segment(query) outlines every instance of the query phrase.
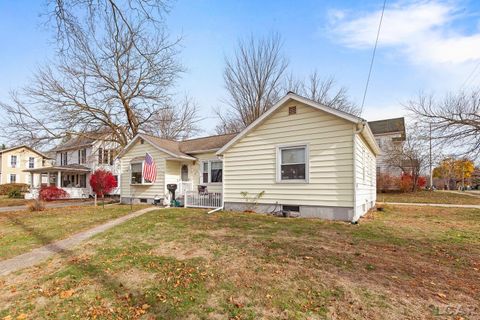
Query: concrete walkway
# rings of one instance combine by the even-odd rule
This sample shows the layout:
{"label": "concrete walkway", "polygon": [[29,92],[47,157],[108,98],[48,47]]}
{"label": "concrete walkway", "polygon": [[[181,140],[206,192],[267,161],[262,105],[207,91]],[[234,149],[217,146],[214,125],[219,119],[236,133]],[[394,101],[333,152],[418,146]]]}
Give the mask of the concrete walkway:
{"label": "concrete walkway", "polygon": [[457,191],[447,190],[443,190],[438,192],[452,193],[461,195],[465,195],[477,198],[480,198],[480,193],[478,193],[475,191]]}
{"label": "concrete walkway", "polygon": [[460,208],[469,208],[480,209],[480,205],[468,205],[448,204],[442,204],[434,203],[436,204],[426,203],[407,203],[387,202],[378,202],[377,200],[377,204],[395,205],[404,206],[420,206],[435,207],[439,207]]}
{"label": "concrete walkway", "polygon": [[[63,202],[49,203],[45,204],[46,209],[47,208],[60,208],[64,207],[79,206],[92,205],[95,203],[92,201],[80,201],[78,202]],[[27,206],[23,204],[23,206],[0,207],[0,213],[7,212],[22,211],[27,210]]]}
{"label": "concrete walkway", "polygon": [[16,271],[36,265],[46,260],[56,253],[61,253],[68,252],[69,250],[83,241],[88,239],[115,226],[154,210],[159,210],[159,207],[149,207],[126,215],[90,229],[73,235],[68,238],[54,242],[39,248],[34,249],[31,251],[6,260],[0,261],[0,277]]}

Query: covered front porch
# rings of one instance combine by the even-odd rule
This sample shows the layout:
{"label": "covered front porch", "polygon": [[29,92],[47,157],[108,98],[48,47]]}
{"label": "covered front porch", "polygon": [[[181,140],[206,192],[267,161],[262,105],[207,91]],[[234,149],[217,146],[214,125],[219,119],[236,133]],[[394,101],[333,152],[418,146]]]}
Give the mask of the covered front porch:
{"label": "covered front porch", "polygon": [[75,199],[88,198],[91,193],[87,183],[87,180],[91,170],[84,166],[78,165],[74,166],[56,166],[23,170],[30,173],[30,192],[25,195],[25,199],[38,199],[40,188],[43,186],[55,186],[66,191],[70,198]]}
{"label": "covered front porch", "polygon": [[[177,189],[174,197],[182,203],[184,207],[205,208],[218,208],[223,206],[221,161],[217,161],[217,166],[211,164],[208,160],[204,161],[178,161],[167,159],[166,164],[165,185],[172,184],[177,184]],[[166,198],[169,203],[171,198],[168,190],[166,190]]]}

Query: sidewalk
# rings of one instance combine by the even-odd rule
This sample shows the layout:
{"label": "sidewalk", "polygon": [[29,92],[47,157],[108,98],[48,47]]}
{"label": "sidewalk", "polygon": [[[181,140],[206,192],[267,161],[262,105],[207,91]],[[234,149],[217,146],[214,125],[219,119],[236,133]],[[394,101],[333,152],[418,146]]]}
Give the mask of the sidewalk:
{"label": "sidewalk", "polygon": [[46,260],[56,253],[64,253],[69,251],[69,250],[83,241],[88,239],[115,226],[142,215],[150,211],[159,210],[158,206],[157,207],[146,208],[126,215],[90,229],[76,234],[68,238],[54,242],[39,248],[34,249],[31,251],[6,260],[0,261],[0,277],[16,271],[33,266]]}
{"label": "sidewalk", "polygon": [[424,206],[439,207],[460,208],[469,208],[480,209],[480,205],[468,205],[448,204],[441,204],[421,203],[407,203],[387,202],[378,202],[377,200],[377,204],[395,205],[404,206]]}

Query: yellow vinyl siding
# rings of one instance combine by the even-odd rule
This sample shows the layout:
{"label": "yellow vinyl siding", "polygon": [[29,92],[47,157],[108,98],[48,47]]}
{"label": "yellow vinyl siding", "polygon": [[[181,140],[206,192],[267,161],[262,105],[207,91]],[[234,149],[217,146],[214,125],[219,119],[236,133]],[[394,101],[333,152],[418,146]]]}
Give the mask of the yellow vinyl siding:
{"label": "yellow vinyl siding", "polygon": [[209,152],[207,153],[195,154],[194,157],[198,159],[193,167],[193,176],[190,175],[190,166],[189,169],[189,177],[193,182],[194,186],[194,190],[197,190],[197,185],[206,185],[209,192],[222,192],[222,183],[204,183],[201,181],[202,169],[202,165],[203,161],[214,160],[220,160],[214,152]]}
{"label": "yellow vinyl siding", "polygon": [[376,158],[374,154],[363,138],[358,133],[355,137],[355,151],[356,195],[356,207],[357,213],[361,215],[365,213],[376,201]]}
{"label": "yellow vinyl siding", "polygon": [[[166,159],[169,155],[157,149],[145,141],[143,145],[138,140],[125,155],[124,154],[120,161],[121,169],[121,197],[148,198],[153,198],[157,195],[161,197],[165,197],[165,167]],[[148,185],[131,185],[131,171],[130,166],[131,160],[138,157],[142,157],[144,158],[147,152],[152,156],[156,164],[157,170],[157,177],[155,183]]]}
{"label": "yellow vinyl siding", "polygon": [[[7,152],[3,153],[1,157],[1,179],[0,184],[10,183],[10,175],[15,174],[17,183],[29,184],[30,173],[22,171],[28,169],[29,169],[29,158],[32,157],[35,159],[34,164],[34,168],[39,168],[43,167],[43,158],[38,154],[26,148],[20,148]],[[15,168],[11,168],[10,160],[12,155],[17,156],[17,164]]]}
{"label": "yellow vinyl siding", "polygon": [[[254,194],[265,191],[264,196],[260,199],[259,203],[271,204],[277,201],[282,204],[326,206],[353,207],[353,124],[338,117],[297,102],[288,102],[273,113],[260,125],[238,141],[224,154],[224,179],[225,187],[224,202],[245,202],[239,192],[244,191]],[[309,183],[276,183],[277,159],[277,147],[284,145],[308,145],[308,151],[309,157],[307,167],[309,171]],[[289,106],[297,106],[297,115],[288,115]]]}

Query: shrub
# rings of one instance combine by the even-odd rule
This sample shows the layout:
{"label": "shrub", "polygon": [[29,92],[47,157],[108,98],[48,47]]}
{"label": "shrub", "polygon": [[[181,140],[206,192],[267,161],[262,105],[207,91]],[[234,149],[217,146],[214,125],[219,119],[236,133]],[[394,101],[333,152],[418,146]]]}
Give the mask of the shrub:
{"label": "shrub", "polygon": [[32,200],[27,203],[27,207],[29,211],[34,212],[39,211],[43,211],[45,208],[44,204],[42,201],[38,200]]}
{"label": "shrub", "polygon": [[49,201],[63,199],[68,198],[68,194],[66,191],[55,186],[49,186],[45,187],[41,187],[39,194],[39,199],[43,201]]}
{"label": "shrub", "polygon": [[29,186],[28,184],[18,183],[6,183],[8,184],[4,184],[0,185],[0,195],[7,195],[13,190],[17,190],[21,193],[23,193],[28,192]]}
{"label": "shrub", "polygon": [[8,198],[22,198],[22,194],[20,189],[11,189],[8,193]]}

